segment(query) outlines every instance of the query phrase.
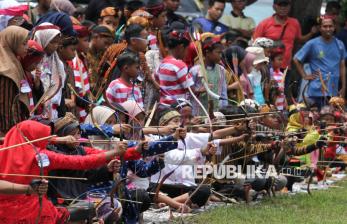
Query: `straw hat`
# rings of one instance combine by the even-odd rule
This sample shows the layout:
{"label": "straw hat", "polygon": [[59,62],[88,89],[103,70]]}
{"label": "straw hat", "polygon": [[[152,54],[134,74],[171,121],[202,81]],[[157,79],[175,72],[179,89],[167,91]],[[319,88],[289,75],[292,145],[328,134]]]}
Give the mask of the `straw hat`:
{"label": "straw hat", "polygon": [[256,57],[253,63],[253,65],[256,65],[261,63],[264,62],[268,63],[269,62],[269,58],[265,56],[264,51],[264,49],[260,47],[250,47],[246,48],[246,50],[247,52],[255,55]]}

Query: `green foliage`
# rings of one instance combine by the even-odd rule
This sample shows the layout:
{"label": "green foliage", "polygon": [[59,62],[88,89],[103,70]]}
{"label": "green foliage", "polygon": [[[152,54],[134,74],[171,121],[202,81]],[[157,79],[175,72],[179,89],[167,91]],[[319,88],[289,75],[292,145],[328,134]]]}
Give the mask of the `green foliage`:
{"label": "green foliage", "polygon": [[341,4],[341,17],[342,21],[346,21],[345,20],[347,17],[347,0],[342,0],[340,4]]}

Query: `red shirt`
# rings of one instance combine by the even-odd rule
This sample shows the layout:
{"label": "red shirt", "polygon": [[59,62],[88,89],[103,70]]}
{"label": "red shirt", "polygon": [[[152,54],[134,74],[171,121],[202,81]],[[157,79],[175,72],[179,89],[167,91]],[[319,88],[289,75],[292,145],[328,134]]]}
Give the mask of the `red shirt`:
{"label": "red shirt", "polygon": [[118,78],[110,83],[110,84],[106,91],[106,96],[110,102],[111,103],[123,103],[129,100],[133,100],[137,102],[138,105],[142,108],[143,108],[143,100],[142,96],[141,91],[137,85],[133,86],[134,85],[129,84],[121,78]]}
{"label": "red shirt", "polygon": [[190,73],[188,73],[188,68],[186,64],[181,60],[179,60],[171,56],[167,56],[167,57],[163,59],[155,75],[156,80],[159,84],[161,88],[160,95],[160,102],[166,104],[172,104],[176,102],[176,99],[181,98],[187,99],[187,93],[188,93],[187,89],[194,84],[192,77]]}
{"label": "red shirt", "polygon": [[276,22],[274,16],[271,16],[262,21],[256,28],[253,35],[253,39],[261,37],[265,37],[276,41],[279,39],[284,28],[286,26],[284,34],[282,40],[285,47],[284,58],[282,67],[284,70],[287,66],[290,67],[291,63],[293,49],[295,40],[299,39],[302,35],[300,25],[297,19],[288,17],[284,24],[280,24]]}

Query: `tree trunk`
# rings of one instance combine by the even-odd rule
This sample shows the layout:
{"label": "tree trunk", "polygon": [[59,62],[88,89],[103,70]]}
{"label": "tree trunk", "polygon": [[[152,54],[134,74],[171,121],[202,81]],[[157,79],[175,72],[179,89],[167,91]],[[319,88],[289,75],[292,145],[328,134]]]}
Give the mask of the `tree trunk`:
{"label": "tree trunk", "polygon": [[322,4],[323,0],[292,0],[291,16],[294,17],[299,20],[300,24],[301,23],[303,34],[305,34],[309,32],[311,27],[316,23],[316,18],[320,15],[320,11]]}

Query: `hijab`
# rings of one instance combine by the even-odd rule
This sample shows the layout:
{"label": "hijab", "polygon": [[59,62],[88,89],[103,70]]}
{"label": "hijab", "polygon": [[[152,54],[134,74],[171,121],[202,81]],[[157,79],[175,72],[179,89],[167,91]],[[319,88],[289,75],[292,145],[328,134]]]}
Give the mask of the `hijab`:
{"label": "hijab", "polygon": [[[0,151],[0,173],[8,173],[31,174],[38,174],[39,169],[37,160],[36,159],[36,152],[30,144],[26,144],[9,150]],[[29,140],[33,140],[49,136],[51,132],[51,128],[47,126],[35,121],[28,120],[22,122],[11,128],[9,132],[5,135],[4,140],[4,144],[0,146],[0,148],[6,147],[26,142],[26,140],[22,137],[25,136]],[[5,180],[12,181],[16,183],[27,184],[32,180],[32,177],[14,177],[6,176]],[[45,140],[46,141],[35,142],[33,144],[39,152],[45,149],[49,141]]]}
{"label": "hijab", "polygon": [[[93,118],[98,125],[102,125],[106,123],[106,122],[111,116],[115,114],[115,111],[112,109],[108,107],[104,106],[97,106],[93,108]],[[88,124],[93,124],[92,118],[90,113],[86,118],[85,122],[83,123]]]}
{"label": "hijab", "polygon": [[[29,40],[28,43],[28,53],[25,57],[21,59],[21,63],[23,67],[23,69],[27,71],[27,70],[28,67],[35,63],[39,63],[43,58],[44,54],[44,50],[43,50],[42,46],[35,41],[33,40]],[[30,71],[28,71],[28,72],[32,72]]]}
{"label": "hijab", "polygon": [[[66,74],[64,68],[64,64],[60,59],[56,51],[50,55],[45,54],[39,66],[38,66],[40,70],[41,74],[41,80],[43,84],[45,92],[51,84],[55,84],[53,80],[57,80],[60,76],[63,84],[65,82]],[[34,40],[38,43],[45,49],[49,43],[58,35],[60,35],[60,31],[54,25],[50,23],[43,23],[35,28],[43,27],[47,27],[47,29],[40,29],[35,31],[34,36]],[[51,103],[54,104],[60,105],[62,96],[62,86],[58,93],[51,99]],[[53,112],[52,119],[58,118],[57,112]]]}
{"label": "hijab", "polygon": [[[93,114],[89,113],[85,120],[84,124],[88,124],[93,125],[93,119],[94,119],[96,123],[100,126],[104,125],[106,122],[115,112],[114,110],[106,106],[97,106],[93,108]],[[110,144],[101,144],[93,143],[92,146],[96,148],[105,150],[109,150],[116,146],[116,143]],[[104,136],[90,135],[87,137],[92,140],[102,140],[105,138]],[[113,137],[114,140],[120,140],[118,139],[117,139]],[[93,115],[93,118],[90,116]]]}
{"label": "hijab", "polygon": [[[28,32],[26,29],[16,26],[9,26],[0,32],[0,75],[6,77],[10,79],[15,83],[20,91],[20,83],[24,76],[24,71],[22,67],[20,62],[15,54],[18,47],[26,40],[28,36]],[[29,109],[29,103],[28,98],[26,94],[21,94],[19,98]]]}

